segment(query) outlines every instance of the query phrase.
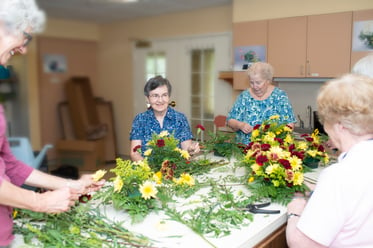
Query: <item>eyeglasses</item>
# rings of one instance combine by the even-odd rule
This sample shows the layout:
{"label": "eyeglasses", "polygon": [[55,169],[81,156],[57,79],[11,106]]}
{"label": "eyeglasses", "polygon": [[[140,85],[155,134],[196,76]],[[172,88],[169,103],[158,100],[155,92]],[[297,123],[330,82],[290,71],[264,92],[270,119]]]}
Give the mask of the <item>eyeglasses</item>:
{"label": "eyeglasses", "polygon": [[161,95],[155,94],[153,94],[149,95],[150,98],[154,100],[158,99],[162,99],[160,98],[164,99],[169,97],[169,94],[167,93],[165,93]]}
{"label": "eyeglasses", "polygon": [[30,42],[32,39],[33,38],[32,35],[24,31],[23,34],[25,39],[23,45],[21,46],[26,47],[27,47]]}

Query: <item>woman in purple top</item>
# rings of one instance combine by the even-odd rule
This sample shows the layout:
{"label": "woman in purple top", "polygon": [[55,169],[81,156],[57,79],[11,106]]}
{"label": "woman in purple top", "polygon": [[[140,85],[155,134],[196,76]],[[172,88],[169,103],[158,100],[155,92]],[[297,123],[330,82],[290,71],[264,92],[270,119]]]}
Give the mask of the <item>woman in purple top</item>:
{"label": "woman in purple top", "polygon": [[[14,207],[32,210],[38,212],[57,213],[69,210],[75,203],[81,194],[97,190],[103,185],[104,181],[94,182],[92,175],[84,175],[78,180],[70,180],[53,176],[34,169],[18,160],[12,155],[6,135],[6,121],[2,105],[0,105],[0,247],[8,247],[14,238],[12,231],[13,226],[12,213],[12,208]],[[27,45],[32,39],[31,33],[37,33],[41,31],[44,25],[45,19],[44,13],[38,8],[34,0],[0,0],[0,64],[4,66],[15,53],[25,54],[27,51]],[[44,193],[39,193],[21,188],[22,183],[23,184],[52,190]]]}
{"label": "woman in purple top", "polygon": [[131,146],[131,150],[130,155],[132,160],[137,161],[143,159],[142,154],[138,152],[137,146],[138,148],[140,146],[142,151],[145,151],[147,142],[151,139],[153,133],[159,134],[162,131],[167,131],[170,133],[174,133],[175,138],[179,140],[181,145],[181,149],[186,150],[192,154],[199,152],[199,146],[198,142],[192,142],[192,135],[189,124],[185,115],[169,107],[169,102],[172,89],[170,82],[161,76],[157,76],[148,80],[144,88],[144,94],[150,107],[147,111],[141,113],[136,116],[132,124],[132,129],[130,134]]}

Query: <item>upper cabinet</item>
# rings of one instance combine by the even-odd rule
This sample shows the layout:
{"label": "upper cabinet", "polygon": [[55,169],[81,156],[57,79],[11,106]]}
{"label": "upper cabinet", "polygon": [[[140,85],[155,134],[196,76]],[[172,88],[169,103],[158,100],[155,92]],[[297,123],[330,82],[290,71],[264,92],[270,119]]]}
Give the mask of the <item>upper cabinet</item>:
{"label": "upper cabinet", "polygon": [[[373,8],[372,10],[368,10],[356,11],[353,12],[353,23],[356,24],[358,23],[356,22],[367,21],[373,21]],[[351,55],[351,67],[361,58],[373,52],[371,51],[373,50],[366,49],[368,50],[360,51],[362,50],[358,51],[352,50]],[[352,35],[358,35],[358,33],[354,34]],[[357,31],[359,30],[355,30],[353,31]]]}
{"label": "upper cabinet", "polygon": [[[267,46],[267,25],[268,21],[254,21],[238,23],[234,24],[233,29],[233,47],[246,46],[256,46],[260,45]],[[233,88],[237,90],[242,90],[248,88],[248,77],[246,71],[235,71],[233,74]]]}
{"label": "upper cabinet", "polygon": [[306,58],[307,30],[307,17],[292,17],[290,18],[286,18],[269,20],[268,27],[268,62],[274,67],[275,77],[306,77],[306,70],[305,66]]}
{"label": "upper cabinet", "polygon": [[345,73],[350,70],[351,35],[352,23],[352,12],[345,12],[341,13],[286,18],[269,20],[268,25],[268,62],[273,65],[275,72],[275,77],[334,77]]}

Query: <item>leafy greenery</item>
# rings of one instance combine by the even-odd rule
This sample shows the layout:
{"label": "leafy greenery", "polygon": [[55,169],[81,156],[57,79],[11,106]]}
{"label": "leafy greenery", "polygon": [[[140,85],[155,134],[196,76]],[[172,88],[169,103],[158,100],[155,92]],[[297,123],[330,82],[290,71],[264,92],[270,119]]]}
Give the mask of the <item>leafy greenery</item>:
{"label": "leafy greenery", "polygon": [[225,157],[229,159],[233,158],[238,158],[242,157],[242,147],[244,147],[245,146],[241,144],[237,144],[235,141],[235,135],[234,133],[230,133],[218,131],[214,133],[210,131],[208,133],[208,138],[203,144],[206,153],[214,152],[215,155]]}
{"label": "leafy greenery", "polygon": [[[92,208],[90,204],[81,204],[74,207],[69,212],[58,214],[52,214],[38,213],[26,210],[17,210],[17,214],[15,222],[16,224],[14,228],[15,233],[22,234],[26,243],[35,245],[35,247],[54,248],[70,248],[74,247],[89,248],[122,247],[151,247],[151,241],[143,235],[135,234],[122,227],[121,223],[114,222],[101,215],[97,209]],[[32,239],[37,239],[36,244]]]}

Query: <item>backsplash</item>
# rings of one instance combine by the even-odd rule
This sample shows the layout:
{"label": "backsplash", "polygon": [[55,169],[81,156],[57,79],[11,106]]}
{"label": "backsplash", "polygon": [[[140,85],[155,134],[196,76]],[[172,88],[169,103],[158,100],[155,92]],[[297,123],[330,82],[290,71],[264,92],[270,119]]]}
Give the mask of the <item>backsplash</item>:
{"label": "backsplash", "polygon": [[[293,107],[294,112],[296,116],[297,120],[296,126],[300,127],[300,124],[298,116],[303,120],[304,124],[304,128],[309,128],[309,127],[313,128],[313,116],[312,112],[317,110],[316,103],[316,98],[320,87],[323,85],[324,81],[306,81],[303,79],[298,82],[292,80],[288,82],[286,81],[282,81],[278,82],[278,87],[282,89],[287,93]],[[311,114],[308,112],[310,111],[309,106],[311,107]]]}

